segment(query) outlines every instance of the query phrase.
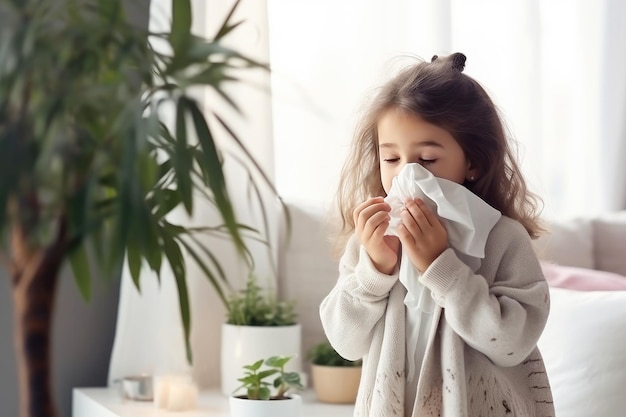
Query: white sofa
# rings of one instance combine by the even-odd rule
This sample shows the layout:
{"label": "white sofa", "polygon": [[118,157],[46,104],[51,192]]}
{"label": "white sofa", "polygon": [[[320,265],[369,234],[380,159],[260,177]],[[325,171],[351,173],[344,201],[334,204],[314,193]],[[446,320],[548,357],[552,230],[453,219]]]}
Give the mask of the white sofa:
{"label": "white sofa", "polygon": [[544,271],[551,286],[551,310],[547,325],[539,342],[539,346],[545,361],[552,387],[557,417],[626,417],[626,215],[626,211],[592,218],[550,223],[551,233],[542,237],[535,242],[537,252],[544,265]]}
{"label": "white sofa", "polygon": [[557,222],[548,222],[549,232],[538,239],[535,243],[538,255],[542,259],[559,264],[576,267],[600,270],[620,274],[626,277],[626,211],[589,218],[580,218]]}

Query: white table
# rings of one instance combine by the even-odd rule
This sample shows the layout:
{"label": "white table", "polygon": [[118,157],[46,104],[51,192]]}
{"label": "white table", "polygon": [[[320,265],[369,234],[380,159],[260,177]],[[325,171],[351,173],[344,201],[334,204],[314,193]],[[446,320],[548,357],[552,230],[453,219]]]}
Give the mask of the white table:
{"label": "white table", "polygon": [[[118,390],[114,388],[74,388],[72,398],[72,417],[229,417],[228,397],[221,393],[219,389],[202,391],[199,396],[197,409],[192,411],[174,412],[156,408],[152,402],[131,401],[122,399]],[[302,393],[303,401],[302,413],[300,417],[352,417],[354,406],[350,405],[336,405],[321,403],[316,400],[313,392],[308,390]]]}

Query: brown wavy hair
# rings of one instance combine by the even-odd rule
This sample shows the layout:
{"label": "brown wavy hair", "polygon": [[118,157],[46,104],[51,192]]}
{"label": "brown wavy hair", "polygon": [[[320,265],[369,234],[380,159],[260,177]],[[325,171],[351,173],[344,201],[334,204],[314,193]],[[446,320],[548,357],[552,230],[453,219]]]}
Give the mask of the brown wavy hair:
{"label": "brown wavy hair", "polygon": [[355,227],[352,214],[357,205],[372,196],[385,196],[380,174],[377,126],[380,116],[390,109],[397,109],[416,116],[449,132],[459,144],[472,165],[479,169],[478,179],[473,182],[466,181],[463,185],[504,215],[516,220],[523,225],[531,237],[535,238],[544,230],[539,221],[541,199],[529,191],[520,171],[512,146],[515,142],[508,137],[497,109],[488,94],[477,81],[463,73],[466,57],[461,52],[444,57],[434,56],[430,62],[421,61],[406,68],[380,88],[357,125],[348,157],[343,167],[336,197],[341,221],[337,250],[341,251]]}

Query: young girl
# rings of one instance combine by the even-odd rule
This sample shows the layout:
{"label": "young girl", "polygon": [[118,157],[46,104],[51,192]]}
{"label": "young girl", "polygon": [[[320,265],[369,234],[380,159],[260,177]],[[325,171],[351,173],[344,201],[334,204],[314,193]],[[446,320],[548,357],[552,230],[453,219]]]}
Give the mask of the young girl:
{"label": "young girl", "polygon": [[[351,154],[344,168],[338,195],[343,223],[344,249],[336,285],[319,306],[324,330],[334,348],[347,359],[363,359],[363,370],[354,416],[431,416],[464,417],[492,416],[541,417],[554,416],[551,392],[543,362],[536,345],[549,313],[549,291],[529,239],[539,234],[536,197],[528,191],[508,145],[503,125],[493,103],[479,83],[463,73],[466,57],[457,52],[447,57],[434,57],[430,63],[421,62],[406,69],[381,88],[357,130]],[[407,164],[413,164],[414,172],[428,174],[423,181],[433,181],[445,192],[428,194],[423,184],[421,198],[407,198],[399,215],[396,235],[388,232],[392,208],[387,202]],[[440,215],[444,208],[466,207],[473,197],[484,206],[466,213],[495,221],[476,220],[477,230],[460,231],[472,239],[482,232],[485,241],[472,244],[478,258],[473,258],[462,248],[455,222]]]}

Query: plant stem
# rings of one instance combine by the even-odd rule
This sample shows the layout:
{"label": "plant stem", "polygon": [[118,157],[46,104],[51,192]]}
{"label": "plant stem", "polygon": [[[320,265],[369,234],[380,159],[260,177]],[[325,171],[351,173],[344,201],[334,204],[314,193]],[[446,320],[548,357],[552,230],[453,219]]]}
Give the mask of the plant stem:
{"label": "plant stem", "polygon": [[[40,247],[29,241],[27,228],[20,222],[16,222],[11,229],[12,281],[12,290],[14,326],[14,340],[20,399],[20,417],[54,417],[56,412],[51,390],[51,365],[50,360],[52,324],[55,298],[59,272],[67,253],[67,222],[64,216],[58,220],[57,237],[46,247]],[[15,216],[20,207],[13,199],[8,206]]]}
{"label": "plant stem", "polygon": [[[12,293],[14,314],[15,350],[20,391],[20,417],[53,417],[56,413],[51,391],[51,369],[50,356],[52,321],[56,288],[58,281],[58,275],[63,259],[62,248],[51,248],[46,250],[28,251],[29,256],[16,263],[13,280],[14,284]],[[12,242],[14,246],[23,244],[23,240],[15,238]],[[19,230],[14,230],[14,236],[20,235]],[[20,252],[25,252],[24,248],[15,248]]]}

